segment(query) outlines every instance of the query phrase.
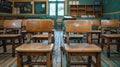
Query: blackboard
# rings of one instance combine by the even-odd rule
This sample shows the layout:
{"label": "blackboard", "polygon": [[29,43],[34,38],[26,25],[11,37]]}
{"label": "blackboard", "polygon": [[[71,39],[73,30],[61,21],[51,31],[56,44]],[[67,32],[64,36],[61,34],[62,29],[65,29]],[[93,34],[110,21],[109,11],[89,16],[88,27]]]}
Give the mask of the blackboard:
{"label": "blackboard", "polygon": [[35,2],[34,5],[35,14],[46,14],[46,2]]}
{"label": "blackboard", "polygon": [[15,2],[14,7],[16,8],[20,8],[20,13],[32,13],[32,6],[30,2]]}
{"label": "blackboard", "polygon": [[12,5],[11,7],[12,3],[12,2],[5,0],[0,0],[0,12],[8,13],[12,13]]}

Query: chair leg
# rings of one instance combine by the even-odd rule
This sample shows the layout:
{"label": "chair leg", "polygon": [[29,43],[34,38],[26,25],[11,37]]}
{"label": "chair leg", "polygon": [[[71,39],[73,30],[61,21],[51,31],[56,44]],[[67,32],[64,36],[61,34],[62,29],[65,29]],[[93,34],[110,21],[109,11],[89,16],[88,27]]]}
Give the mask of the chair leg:
{"label": "chair leg", "polygon": [[102,40],[102,45],[101,43],[102,52],[103,50],[104,44],[105,42],[103,38]]}
{"label": "chair leg", "polygon": [[6,46],[6,40],[2,40],[3,45],[2,43],[3,47],[3,52],[6,52],[7,51]]}
{"label": "chair leg", "polygon": [[93,56],[88,56],[88,63],[87,67],[91,67],[92,57]]}
{"label": "chair leg", "polygon": [[120,42],[118,40],[117,43],[118,41],[117,46],[117,52],[119,52],[120,50],[120,43],[119,45]]}
{"label": "chair leg", "polygon": [[[31,61],[31,56],[28,56],[27,59],[28,59],[27,62],[29,63],[31,63],[32,59]],[[30,67],[34,67],[30,64],[29,66]]]}
{"label": "chair leg", "polygon": [[61,51],[61,67],[62,67],[63,64],[62,63],[63,51],[63,47],[60,47]]}

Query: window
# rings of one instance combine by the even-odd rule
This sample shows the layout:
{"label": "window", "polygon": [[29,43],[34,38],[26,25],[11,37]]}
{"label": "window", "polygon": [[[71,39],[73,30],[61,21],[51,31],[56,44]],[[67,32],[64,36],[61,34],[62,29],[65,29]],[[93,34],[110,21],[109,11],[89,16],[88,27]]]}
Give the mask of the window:
{"label": "window", "polygon": [[52,16],[64,16],[64,0],[49,0],[49,15]]}
{"label": "window", "polygon": [[64,4],[63,3],[59,3],[58,6],[58,14],[59,16],[63,16],[64,14]]}
{"label": "window", "polygon": [[48,0],[51,1],[57,1],[55,0]]}
{"label": "window", "polygon": [[56,4],[54,3],[50,3],[50,15],[55,15],[56,13]]}

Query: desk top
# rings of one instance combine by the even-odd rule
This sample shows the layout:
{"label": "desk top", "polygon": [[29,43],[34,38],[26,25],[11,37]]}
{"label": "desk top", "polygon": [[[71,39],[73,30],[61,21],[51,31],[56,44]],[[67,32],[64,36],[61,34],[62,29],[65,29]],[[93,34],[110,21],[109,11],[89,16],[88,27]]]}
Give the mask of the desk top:
{"label": "desk top", "polygon": [[48,44],[36,43],[33,43],[29,44],[24,44],[16,48],[16,51],[19,52],[51,52],[53,48],[53,44]]}
{"label": "desk top", "polygon": [[[84,35],[80,34],[72,34],[68,36],[70,37],[73,38],[71,37],[76,37],[81,38],[79,37],[84,37]],[[67,35],[64,35],[64,37],[67,37]]]}
{"label": "desk top", "polygon": [[[39,34],[35,35],[32,35],[32,38],[48,38],[50,36],[47,34]],[[52,37],[54,36],[52,35],[51,35]]]}
{"label": "desk top", "polygon": [[101,52],[101,48],[93,44],[81,43],[82,44],[78,43],[75,43],[71,44],[70,42],[70,45],[65,44],[65,50],[68,52]]}
{"label": "desk top", "polygon": [[91,33],[102,33],[102,31],[100,30],[92,30]]}

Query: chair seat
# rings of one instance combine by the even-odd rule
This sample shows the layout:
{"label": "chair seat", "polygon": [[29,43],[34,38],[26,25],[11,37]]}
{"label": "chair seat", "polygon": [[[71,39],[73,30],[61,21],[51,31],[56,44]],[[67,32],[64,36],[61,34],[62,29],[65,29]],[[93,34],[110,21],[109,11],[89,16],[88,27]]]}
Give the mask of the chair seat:
{"label": "chair seat", "polygon": [[4,37],[5,38],[17,37],[22,36],[19,34],[0,34],[0,38]]}
{"label": "chair seat", "polygon": [[68,52],[101,52],[101,48],[93,44],[84,43],[80,44],[82,43],[75,43],[71,44],[70,42],[70,45],[65,44],[65,50]]}
{"label": "chair seat", "polygon": [[[39,35],[33,35],[32,38],[48,38],[48,35],[46,34],[43,34]],[[52,36],[53,38],[53,35]]]}
{"label": "chair seat", "polygon": [[102,33],[102,31],[100,30],[92,30],[91,33]]}
{"label": "chair seat", "polygon": [[[5,30],[0,30],[0,33],[3,33],[4,31]],[[7,30],[7,32],[11,32],[11,30]]]}
{"label": "chair seat", "polygon": [[[77,34],[79,35],[75,34],[77,35],[69,35],[70,38],[77,38],[84,37],[84,35]],[[63,36],[66,37],[66,35]]]}
{"label": "chair seat", "polygon": [[46,44],[36,43],[33,43],[29,44],[24,44],[16,48],[16,51],[19,52],[51,52],[53,48],[53,44]]}

